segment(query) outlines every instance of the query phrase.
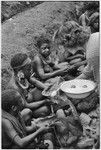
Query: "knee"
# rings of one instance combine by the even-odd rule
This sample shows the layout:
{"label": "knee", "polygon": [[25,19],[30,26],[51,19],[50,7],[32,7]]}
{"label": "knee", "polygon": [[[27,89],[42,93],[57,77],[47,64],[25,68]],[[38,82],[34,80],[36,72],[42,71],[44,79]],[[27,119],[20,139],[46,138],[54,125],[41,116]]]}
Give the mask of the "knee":
{"label": "knee", "polygon": [[62,109],[58,109],[60,110],[57,110],[56,114],[58,118],[65,118],[66,117],[64,111]]}
{"label": "knee", "polygon": [[40,109],[35,110],[33,114],[35,118],[40,117],[44,117],[50,114],[50,110],[48,106],[44,106],[42,107],[38,108]]}
{"label": "knee", "polygon": [[26,108],[21,111],[21,115],[25,123],[29,122],[31,120],[32,116],[32,111],[28,108]]}

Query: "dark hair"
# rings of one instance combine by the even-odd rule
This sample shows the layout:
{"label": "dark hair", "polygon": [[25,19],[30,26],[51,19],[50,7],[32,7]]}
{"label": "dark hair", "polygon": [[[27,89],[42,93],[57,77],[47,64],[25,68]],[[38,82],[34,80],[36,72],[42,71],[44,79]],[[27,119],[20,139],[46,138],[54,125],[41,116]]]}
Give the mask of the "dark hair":
{"label": "dark hair", "polygon": [[[90,32],[89,29],[82,29],[84,28],[80,26],[77,22],[73,21],[68,21],[66,22],[62,25],[54,36],[54,40],[55,39],[57,44],[61,44],[67,47],[73,47],[77,45],[81,46],[88,40],[90,36]],[[64,42],[64,35],[67,34],[66,40]]]}
{"label": "dark hair", "polygon": [[42,35],[43,36],[40,36],[37,40],[36,45],[40,50],[41,45],[45,43],[49,44],[50,46],[51,42],[47,37],[46,37]]}
{"label": "dark hair", "polygon": [[14,104],[15,107],[16,106],[19,104],[19,98],[18,91],[17,91],[13,89],[6,89],[8,90],[4,90],[2,93],[2,109],[8,112]]}
{"label": "dark hair", "polygon": [[15,68],[13,67],[17,67],[22,65],[23,63],[27,58],[28,57],[26,53],[18,53],[14,55],[12,59],[11,57],[11,61],[10,64],[13,69]]}
{"label": "dark hair", "polygon": [[96,19],[100,20],[99,19],[99,14],[100,13],[97,12],[93,13],[90,17],[90,21],[89,25],[93,25]]}
{"label": "dark hair", "polygon": [[87,2],[88,1],[84,2],[84,10],[89,10],[89,11],[93,10],[94,12],[98,7],[99,9],[99,1],[93,1]]}

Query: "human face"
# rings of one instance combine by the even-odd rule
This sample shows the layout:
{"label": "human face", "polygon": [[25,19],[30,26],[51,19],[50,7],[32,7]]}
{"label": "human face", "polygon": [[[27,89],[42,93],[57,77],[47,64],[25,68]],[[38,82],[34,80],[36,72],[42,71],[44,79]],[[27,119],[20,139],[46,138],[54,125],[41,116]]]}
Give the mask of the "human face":
{"label": "human face", "polygon": [[24,100],[20,94],[18,92],[18,106],[17,104],[18,110],[22,110],[22,109],[24,105]]}
{"label": "human face", "polygon": [[50,55],[50,48],[49,44],[45,43],[43,43],[40,48],[40,52],[42,56],[46,57]]}
{"label": "human face", "polygon": [[16,116],[18,115],[19,111],[18,107],[13,105],[11,109],[12,109],[13,115]]}
{"label": "human face", "polygon": [[32,66],[30,62],[29,64],[26,64],[22,69],[23,72],[26,78],[29,78],[31,75]]}
{"label": "human face", "polygon": [[26,125],[31,125],[31,121],[32,117],[31,115],[26,115],[25,120]]}
{"label": "human face", "polygon": [[16,94],[16,98],[18,102],[16,106],[18,111],[22,110],[22,109],[24,105],[24,100],[21,95],[17,92]]}
{"label": "human face", "polygon": [[72,33],[72,28],[68,29],[67,27],[63,27],[63,29],[62,29],[59,37],[61,42],[60,42],[64,47],[73,46],[75,44],[76,40],[76,39],[73,32]]}
{"label": "human face", "polygon": [[99,20],[97,18],[93,25],[94,29],[99,29]]}
{"label": "human face", "polygon": [[22,109],[24,104],[23,101],[24,101],[20,94],[17,92],[15,96],[15,98],[14,98],[16,103],[12,105],[11,110],[11,114],[15,115],[13,116],[18,116],[19,113]]}

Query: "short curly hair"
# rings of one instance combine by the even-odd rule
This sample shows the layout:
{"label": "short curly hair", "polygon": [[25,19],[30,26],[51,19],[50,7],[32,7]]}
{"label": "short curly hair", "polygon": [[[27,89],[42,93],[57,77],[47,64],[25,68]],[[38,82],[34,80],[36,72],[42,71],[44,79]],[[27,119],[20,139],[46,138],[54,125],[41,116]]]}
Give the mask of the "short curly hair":
{"label": "short curly hair", "polygon": [[13,69],[16,67],[21,66],[23,63],[28,57],[29,56],[25,53],[18,53],[14,55],[11,59],[11,60],[10,64]]}
{"label": "short curly hair", "polygon": [[3,91],[1,96],[2,98],[1,97],[2,101],[2,109],[8,112],[14,104],[14,106],[17,106],[19,104],[19,100],[18,91],[17,91],[13,89],[8,89]]}
{"label": "short curly hair", "polygon": [[88,40],[90,36],[90,32],[87,28],[87,30],[83,29],[84,28],[77,23],[78,22],[72,21],[68,21],[64,23],[55,34],[54,37],[54,42],[55,40],[57,44],[60,44],[65,46],[66,47],[72,47],[77,45],[81,46],[86,43],[87,39]]}
{"label": "short curly hair", "polygon": [[40,47],[43,45],[41,44],[47,43],[49,46],[51,44],[51,40],[48,38],[42,35],[39,37],[38,38],[36,43],[36,47],[40,49]]}

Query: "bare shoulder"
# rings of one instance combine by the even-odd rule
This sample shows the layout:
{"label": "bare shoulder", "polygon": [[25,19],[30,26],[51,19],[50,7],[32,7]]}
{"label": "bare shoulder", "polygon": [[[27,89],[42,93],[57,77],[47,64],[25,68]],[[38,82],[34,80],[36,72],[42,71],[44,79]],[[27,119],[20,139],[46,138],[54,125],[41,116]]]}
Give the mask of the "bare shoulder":
{"label": "bare shoulder", "polygon": [[12,126],[11,122],[7,119],[3,118],[2,119],[2,124],[5,129],[10,129]]}
{"label": "bare shoulder", "polygon": [[38,54],[34,57],[34,59],[33,63],[37,65],[42,63],[42,62]]}

